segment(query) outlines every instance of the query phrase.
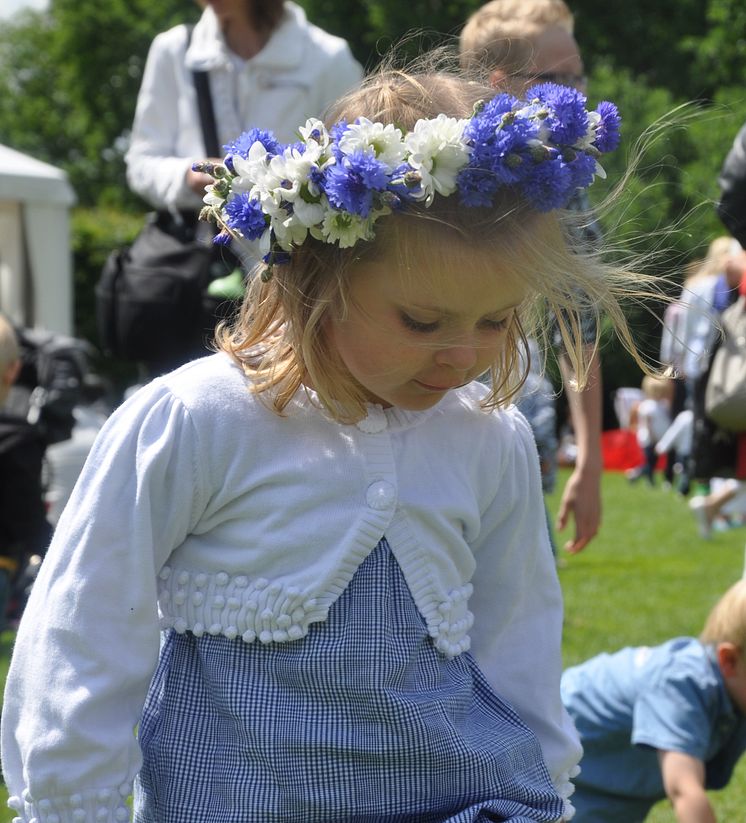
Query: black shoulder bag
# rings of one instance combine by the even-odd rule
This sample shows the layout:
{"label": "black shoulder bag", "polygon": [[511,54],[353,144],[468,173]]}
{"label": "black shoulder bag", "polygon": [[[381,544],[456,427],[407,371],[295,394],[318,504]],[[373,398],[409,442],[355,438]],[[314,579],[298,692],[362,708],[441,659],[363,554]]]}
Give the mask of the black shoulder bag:
{"label": "black shoulder bag", "polygon": [[[205,352],[205,342],[213,331],[217,319],[204,295],[211,281],[226,274],[237,265],[235,259],[227,260],[225,247],[212,245],[214,227],[198,220],[196,213],[160,211],[148,215],[145,225],[130,246],[116,249],[109,255],[96,288],[96,317],[100,343],[105,353],[119,358],[145,362],[153,373],[171,368]],[[193,72],[202,131],[208,156],[219,157],[217,134],[207,72]],[[191,36],[190,26],[187,42],[187,49]]]}

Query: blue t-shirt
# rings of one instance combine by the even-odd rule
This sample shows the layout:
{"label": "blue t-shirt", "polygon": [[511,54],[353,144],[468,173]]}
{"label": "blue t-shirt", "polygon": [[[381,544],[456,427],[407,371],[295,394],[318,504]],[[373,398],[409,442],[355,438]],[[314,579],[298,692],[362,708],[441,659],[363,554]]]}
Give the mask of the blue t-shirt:
{"label": "blue t-shirt", "polygon": [[577,785],[628,797],[657,799],[665,795],[656,750],[677,751],[690,755],[706,763],[706,788],[717,789],[726,785],[740,756],[746,748],[746,720],[736,712],[727,692],[713,652],[694,638],[675,638],[657,647],[626,648],[613,654],[601,654],[564,672],[561,685],[563,702],[575,722],[584,750]]}

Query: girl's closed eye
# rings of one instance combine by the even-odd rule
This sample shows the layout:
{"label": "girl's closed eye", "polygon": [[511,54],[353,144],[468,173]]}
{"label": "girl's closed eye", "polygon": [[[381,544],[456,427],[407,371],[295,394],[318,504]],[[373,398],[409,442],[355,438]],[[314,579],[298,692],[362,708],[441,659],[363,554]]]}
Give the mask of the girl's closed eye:
{"label": "girl's closed eye", "polygon": [[[432,333],[437,331],[443,327],[440,320],[431,321],[418,320],[406,312],[402,311],[400,313],[401,320],[404,326],[411,331],[422,333]],[[501,332],[507,329],[513,316],[512,313],[499,319],[493,318],[484,318],[478,322],[479,327],[482,331],[491,332]]]}
{"label": "girl's closed eye", "polygon": [[440,327],[440,321],[425,321],[417,320],[407,313],[401,310],[400,314],[400,318],[404,326],[411,331],[422,333],[428,333],[437,331]]}
{"label": "girl's closed eye", "polygon": [[507,330],[513,315],[511,314],[499,319],[484,319],[481,323],[482,328],[486,331],[491,332],[501,332]]}

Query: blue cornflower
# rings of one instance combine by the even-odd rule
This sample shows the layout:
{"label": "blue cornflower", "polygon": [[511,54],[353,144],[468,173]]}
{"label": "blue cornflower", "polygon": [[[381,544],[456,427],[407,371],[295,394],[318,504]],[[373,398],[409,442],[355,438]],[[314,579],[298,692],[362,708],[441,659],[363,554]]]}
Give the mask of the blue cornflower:
{"label": "blue cornflower", "polygon": [[387,189],[398,197],[406,201],[416,201],[420,199],[422,189],[421,182],[417,175],[409,164],[405,162],[394,169],[391,175]]}
{"label": "blue cornflower", "polygon": [[[523,170],[519,157],[525,152],[528,141],[538,137],[539,125],[532,120],[512,115],[518,101],[510,95],[502,94],[485,106],[483,110],[476,115],[465,128],[464,138],[472,147],[469,163],[469,169],[495,176],[497,184],[510,185],[522,178]],[[476,181],[478,175],[471,175],[472,180]]]}
{"label": "blue cornflower", "polygon": [[212,241],[214,245],[229,246],[232,241],[232,237],[229,233],[225,231],[221,231],[214,236]]}
{"label": "blue cornflower", "polygon": [[231,228],[238,231],[249,240],[257,240],[263,235],[269,222],[268,216],[263,212],[259,199],[252,199],[248,193],[244,192],[237,195],[230,199],[223,208],[226,218],[226,224]]}
{"label": "blue cornflower", "polygon": [[286,264],[290,262],[291,257],[290,253],[284,250],[278,245],[274,231],[272,231],[270,237],[270,251],[265,254],[262,259],[269,266]]}
{"label": "blue cornflower", "polygon": [[572,171],[569,166],[558,152],[554,152],[554,156],[550,159],[537,163],[532,167],[530,172],[522,182],[521,189],[523,194],[535,209],[541,212],[546,212],[559,208],[565,207],[574,190]]}
{"label": "blue cornflower", "polygon": [[614,150],[618,145],[620,141],[620,133],[621,119],[616,106],[612,102],[604,101],[597,106],[596,110],[601,117],[601,121],[596,130],[596,137],[594,144],[600,151],[605,153]]}
{"label": "blue cornflower", "polygon": [[575,158],[568,164],[572,177],[572,185],[573,189],[582,188],[586,188],[591,185],[594,179],[596,171],[596,159],[583,152],[578,152]]}
{"label": "blue cornflower", "polygon": [[337,145],[344,134],[348,127],[348,122],[345,118],[336,123],[329,130],[331,149],[334,156],[338,159],[342,156],[342,154]]}
{"label": "blue cornflower", "polygon": [[284,148],[271,131],[257,128],[253,128],[241,134],[237,139],[230,143],[224,145],[224,151],[229,155],[238,155],[244,158],[248,158],[248,153],[252,145],[256,142],[260,142],[270,154],[280,154]]}
{"label": "blue cornflower", "polygon": [[388,188],[390,179],[385,166],[374,157],[361,150],[357,150],[351,154],[344,156],[326,169],[323,187],[329,201],[335,207],[366,218],[374,206],[376,193],[384,191]]}
{"label": "blue cornflower", "polygon": [[552,83],[544,83],[531,87],[527,92],[527,99],[538,98],[549,109],[549,115],[544,122],[550,133],[551,142],[557,145],[567,145],[572,146],[585,136],[588,128],[588,116],[585,108],[586,102],[586,97],[576,89]]}
{"label": "blue cornflower", "polygon": [[498,186],[497,178],[491,171],[477,168],[468,167],[459,172],[457,179],[457,186],[460,196],[460,200],[463,205],[469,207],[487,207],[491,205]]}

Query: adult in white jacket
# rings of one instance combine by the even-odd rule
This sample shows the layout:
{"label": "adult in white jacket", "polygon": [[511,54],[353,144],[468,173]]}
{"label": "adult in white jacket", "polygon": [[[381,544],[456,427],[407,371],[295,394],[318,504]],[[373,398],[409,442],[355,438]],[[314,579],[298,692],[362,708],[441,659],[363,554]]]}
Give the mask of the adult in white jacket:
{"label": "adult in white jacket", "polygon": [[362,70],[345,41],[309,23],[303,10],[288,0],[209,0],[189,42],[187,26],[179,25],[155,37],[149,52],[137,103],[130,147],[126,156],[128,184],[156,209],[199,210],[205,184],[212,179],[191,170],[192,163],[206,157],[192,75],[192,71],[208,71],[218,139],[222,147],[251,127],[270,129],[282,141],[294,140],[294,130],[308,116],[321,116],[326,107],[362,79]]}

